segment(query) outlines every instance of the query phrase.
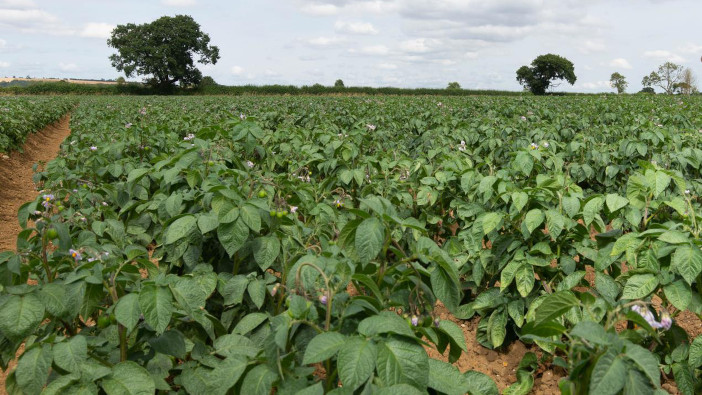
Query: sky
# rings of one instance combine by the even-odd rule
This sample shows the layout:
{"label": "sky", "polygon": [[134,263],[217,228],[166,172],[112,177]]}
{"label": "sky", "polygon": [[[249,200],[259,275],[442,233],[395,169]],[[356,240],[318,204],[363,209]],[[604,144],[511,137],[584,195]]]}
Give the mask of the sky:
{"label": "sky", "polygon": [[555,90],[585,92],[612,92],[608,78],[615,71],[624,75],[629,83],[628,92],[641,90],[641,78],[668,60],[692,69],[698,80],[702,77],[702,36],[698,19],[702,13],[702,1],[694,0],[228,0],[0,0],[0,76],[114,79],[121,75],[111,65],[108,58],[115,50],[107,46],[106,41],[115,25],[131,23],[148,23],[162,16],[191,15],[211,39],[211,44],[219,47],[221,58],[216,65],[200,66],[204,75],[211,75],[219,84],[234,85],[251,84],[332,85],[336,79],[342,79],[347,86],[380,86],[444,88],[452,80],[467,89],[520,90],[515,71],[541,54],[554,53],[565,57],[574,63],[577,80],[573,87],[564,82]]}

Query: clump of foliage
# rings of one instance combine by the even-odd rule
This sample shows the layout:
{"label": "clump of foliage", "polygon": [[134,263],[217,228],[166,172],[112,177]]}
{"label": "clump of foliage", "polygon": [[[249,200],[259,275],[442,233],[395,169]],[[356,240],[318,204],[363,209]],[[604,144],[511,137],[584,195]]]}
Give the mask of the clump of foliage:
{"label": "clump of foliage", "polygon": [[553,81],[565,79],[569,84],[573,85],[577,78],[574,72],[574,64],[567,59],[558,55],[548,54],[539,56],[532,61],[531,66],[523,66],[517,70],[517,81],[527,89],[537,95],[541,95],[545,94],[549,87],[556,86]]}
{"label": "clump of foliage", "polygon": [[624,76],[617,72],[615,72],[611,75],[610,80],[610,85],[611,87],[616,89],[618,94],[621,94],[625,92],[628,85],[628,83],[625,78]]}
{"label": "clump of foliage", "polygon": [[202,74],[195,66],[194,55],[200,56],[196,61],[203,64],[215,64],[220,57],[218,47],[209,45],[210,41],[209,35],[202,32],[199,25],[192,17],[184,15],[178,15],[174,17],[164,16],[150,23],[118,25],[112,32],[107,42],[110,47],[117,49],[118,53],[110,56],[113,67],[130,77],[136,74],[145,76],[149,84],[161,90],[170,90],[177,84],[186,86],[197,85],[202,78]]}
{"label": "clump of foliage", "polygon": [[457,90],[461,89],[461,87],[459,83],[457,82],[449,82],[447,88],[445,89],[450,90]]}
{"label": "clump of foliage", "polygon": [[676,88],[683,78],[684,72],[683,66],[670,62],[665,62],[664,64],[660,65],[656,71],[652,71],[648,76],[644,76],[641,83],[646,88],[652,88],[655,86],[660,87],[667,94],[671,94],[675,93]]}

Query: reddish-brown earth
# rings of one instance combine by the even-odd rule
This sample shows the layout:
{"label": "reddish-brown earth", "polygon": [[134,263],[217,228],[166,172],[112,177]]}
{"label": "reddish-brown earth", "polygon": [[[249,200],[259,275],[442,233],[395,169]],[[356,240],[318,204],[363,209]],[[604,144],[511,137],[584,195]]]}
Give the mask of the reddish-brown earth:
{"label": "reddish-brown earth", "polygon": [[[16,236],[21,230],[17,217],[18,208],[26,202],[35,199],[38,194],[37,186],[33,182],[32,177],[34,173],[33,168],[34,163],[42,166],[57,156],[60,145],[70,133],[69,125],[71,116],[66,116],[55,124],[47,127],[40,131],[29,136],[24,146],[23,152],[12,152],[8,154],[0,154],[0,251],[16,249]],[[6,394],[5,385],[6,372],[0,371],[0,395]],[[14,368],[14,363],[10,363],[9,371]]]}

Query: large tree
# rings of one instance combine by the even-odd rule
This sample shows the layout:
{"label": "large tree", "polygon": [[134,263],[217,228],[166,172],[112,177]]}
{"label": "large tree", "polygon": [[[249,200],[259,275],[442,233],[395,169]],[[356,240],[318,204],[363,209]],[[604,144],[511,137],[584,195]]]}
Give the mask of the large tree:
{"label": "large tree", "polygon": [[532,61],[531,66],[523,66],[517,70],[517,81],[526,88],[536,95],[543,95],[550,86],[558,86],[553,81],[565,79],[569,83],[573,85],[577,78],[574,73],[574,64],[567,59],[558,55],[552,54],[547,54],[539,56]]}
{"label": "large tree", "polygon": [[645,87],[651,87],[656,86],[662,88],[666,94],[673,94],[681,81],[683,77],[683,66],[675,64],[671,62],[667,62],[659,66],[657,71],[652,71],[648,76],[644,76],[642,80],[642,85]]}
{"label": "large tree", "polygon": [[118,53],[110,56],[111,64],[119,71],[123,71],[128,78],[135,74],[145,76],[148,82],[159,89],[166,90],[173,88],[176,83],[182,86],[198,84],[202,78],[202,73],[195,67],[193,57],[199,55],[198,62],[204,64],[210,63],[215,64],[220,57],[218,47],[209,45],[210,40],[209,36],[200,30],[200,25],[194,21],[192,17],[184,15],[178,15],[174,17],[164,16],[152,22],[139,25],[131,24],[119,25],[113,30],[110,38],[107,42],[109,46],[117,49]]}
{"label": "large tree", "polygon": [[628,85],[628,82],[626,81],[624,76],[617,72],[615,72],[611,75],[610,80],[610,86],[613,88],[617,89],[617,93],[619,94],[624,93]]}

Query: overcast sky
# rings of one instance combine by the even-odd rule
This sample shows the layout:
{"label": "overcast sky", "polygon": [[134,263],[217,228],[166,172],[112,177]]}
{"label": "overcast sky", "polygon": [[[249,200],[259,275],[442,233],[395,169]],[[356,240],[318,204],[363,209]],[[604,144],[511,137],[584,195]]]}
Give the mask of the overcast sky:
{"label": "overcast sky", "polygon": [[449,81],[458,81],[463,88],[520,90],[515,78],[515,71],[541,54],[556,53],[574,62],[577,81],[573,87],[563,83],[558,90],[590,92],[612,91],[608,83],[611,72],[618,71],[630,81],[629,92],[641,90],[640,79],[668,60],[690,67],[698,77],[702,76],[702,31],[700,24],[702,1],[694,0],[287,0],[0,0],[0,76],[66,77],[99,79],[119,76],[107,58],[113,51],[105,42],[112,28],[119,24],[149,22],[163,15],[190,14],[220,49],[221,58],[217,64],[200,67],[203,72],[223,84],[332,84],[339,77],[349,86],[445,87]]}

